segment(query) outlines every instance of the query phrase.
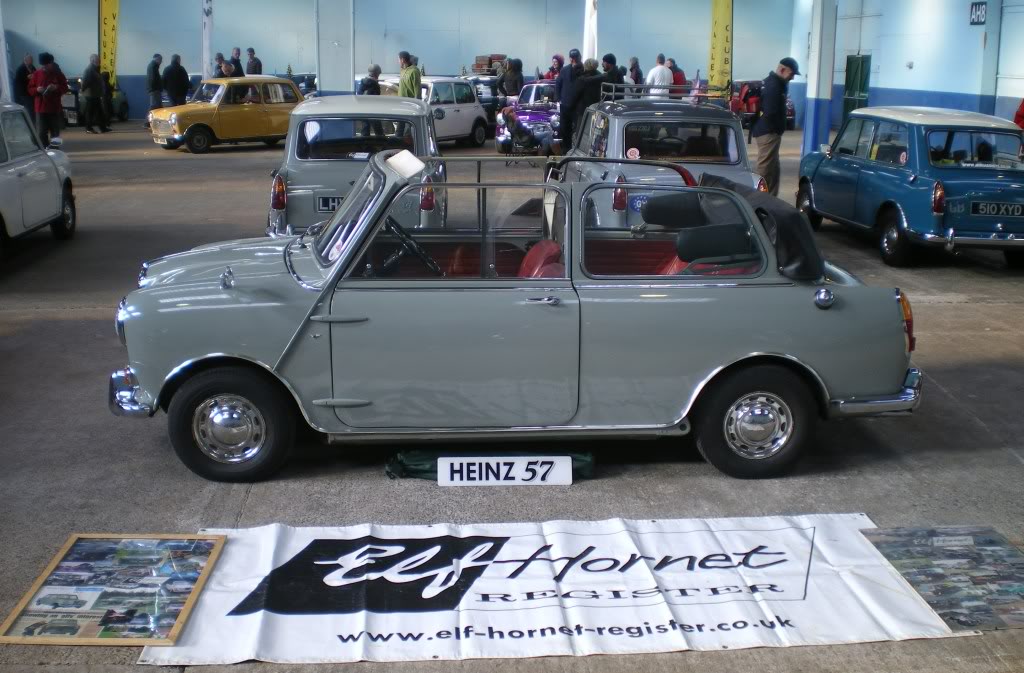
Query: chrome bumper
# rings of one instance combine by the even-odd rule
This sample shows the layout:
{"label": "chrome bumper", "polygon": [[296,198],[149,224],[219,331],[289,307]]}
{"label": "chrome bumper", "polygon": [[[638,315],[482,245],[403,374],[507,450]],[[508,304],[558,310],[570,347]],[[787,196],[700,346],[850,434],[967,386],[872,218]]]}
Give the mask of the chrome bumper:
{"label": "chrome bumper", "polygon": [[959,234],[951,228],[946,231],[944,239],[946,249],[951,252],[960,247],[972,247],[994,249],[1019,249],[1024,248],[1024,236],[1012,233],[987,233]]}
{"label": "chrome bumper", "polygon": [[922,384],[922,374],[920,370],[915,368],[910,368],[907,372],[902,390],[897,394],[889,396],[865,398],[853,398],[842,400],[834,400],[830,401],[829,417],[834,418],[842,418],[860,416],[871,416],[913,412],[920,404]]}
{"label": "chrome bumper", "polygon": [[290,236],[294,233],[290,227],[286,224],[286,211],[282,210],[270,209],[268,216],[266,231],[266,235],[273,238],[284,236]]}
{"label": "chrome bumper", "polygon": [[119,416],[125,416],[148,417],[153,415],[153,409],[149,406],[135,400],[140,388],[134,373],[130,368],[118,370],[111,374],[108,387],[108,406],[113,414]]}

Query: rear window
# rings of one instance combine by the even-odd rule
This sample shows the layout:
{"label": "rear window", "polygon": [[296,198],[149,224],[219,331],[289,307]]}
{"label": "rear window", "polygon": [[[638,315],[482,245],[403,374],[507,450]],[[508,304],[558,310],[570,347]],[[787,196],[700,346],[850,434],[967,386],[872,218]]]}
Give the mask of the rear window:
{"label": "rear window", "polygon": [[1022,143],[1021,134],[1009,132],[991,132],[968,130],[946,130],[942,131],[931,131],[926,135],[931,165],[938,167],[977,168],[994,168],[1014,170],[1024,170],[1024,149]]}
{"label": "rear window", "polygon": [[297,158],[301,160],[367,160],[371,154],[388,149],[407,149],[419,154],[412,122],[383,118],[354,119],[350,118],[316,119],[304,121],[298,129]]}
{"label": "rear window", "polygon": [[628,159],[644,159],[714,163],[737,163],[739,159],[737,136],[732,126],[723,124],[665,120],[628,123],[625,128],[623,154]]}
{"label": "rear window", "polygon": [[263,93],[264,101],[269,104],[288,103],[294,103],[299,102],[294,90],[289,86],[277,83],[263,85]]}

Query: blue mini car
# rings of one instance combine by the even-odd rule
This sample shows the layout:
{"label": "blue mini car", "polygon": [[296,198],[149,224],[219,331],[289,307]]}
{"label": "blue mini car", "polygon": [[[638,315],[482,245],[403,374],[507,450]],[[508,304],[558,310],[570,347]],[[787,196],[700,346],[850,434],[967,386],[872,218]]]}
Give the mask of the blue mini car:
{"label": "blue mini car", "polygon": [[892,266],[912,265],[920,246],[939,246],[951,251],[968,247],[1003,250],[1009,267],[1024,268],[1024,149],[1021,129],[1006,120],[976,113],[925,107],[876,107],[853,111],[832,145],[806,155],[801,162],[797,204],[816,229],[824,218],[871,231],[876,234],[882,259]]}

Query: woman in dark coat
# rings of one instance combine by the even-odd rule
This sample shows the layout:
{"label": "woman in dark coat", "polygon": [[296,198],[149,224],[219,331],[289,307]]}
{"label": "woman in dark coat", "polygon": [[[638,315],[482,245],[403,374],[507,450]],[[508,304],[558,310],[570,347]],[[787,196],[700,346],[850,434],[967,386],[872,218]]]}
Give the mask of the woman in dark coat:
{"label": "woman in dark coat", "polygon": [[509,59],[507,69],[498,78],[496,82],[496,86],[499,93],[504,96],[518,96],[524,85],[524,78],[522,72],[522,61],[519,59]]}
{"label": "woman in dark coat", "polygon": [[583,65],[583,72],[576,81],[575,101],[572,107],[575,113],[574,128],[578,130],[582,125],[584,114],[589,106],[600,101],[601,95],[601,86],[605,79],[604,73],[599,72],[597,59],[587,59]]}

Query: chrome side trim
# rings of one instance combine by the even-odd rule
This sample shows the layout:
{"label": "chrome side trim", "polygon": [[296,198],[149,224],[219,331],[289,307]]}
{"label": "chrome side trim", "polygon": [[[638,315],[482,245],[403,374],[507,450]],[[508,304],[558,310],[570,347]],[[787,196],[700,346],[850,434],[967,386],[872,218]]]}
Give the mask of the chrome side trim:
{"label": "chrome side trim", "polygon": [[368,317],[348,317],[333,315],[316,315],[310,317],[309,320],[314,322],[348,324],[361,323],[370,321]]}
{"label": "chrome side trim", "polygon": [[418,429],[355,429],[349,432],[328,434],[328,441],[333,444],[350,442],[357,443],[369,443],[381,441],[395,442],[400,441],[417,442],[443,438],[454,441],[476,439],[515,439],[518,434],[526,438],[534,438],[538,436],[576,438],[591,436],[620,437],[643,437],[654,438],[669,435],[684,435],[690,432],[690,424],[684,420],[680,423],[666,425],[576,426],[532,426],[501,428],[440,428]]}
{"label": "chrome side trim", "polygon": [[110,375],[108,386],[108,407],[115,416],[140,417],[149,417],[153,415],[154,411],[150,406],[140,403],[136,400],[136,396],[139,391],[140,387],[134,372],[130,366],[124,369],[117,370]]}
{"label": "chrome side trim", "polygon": [[830,401],[829,410],[829,418],[844,418],[860,416],[872,416],[913,412],[919,405],[921,399],[922,381],[922,372],[916,368],[910,368],[907,372],[902,390],[893,395],[877,397],[840,399]]}

